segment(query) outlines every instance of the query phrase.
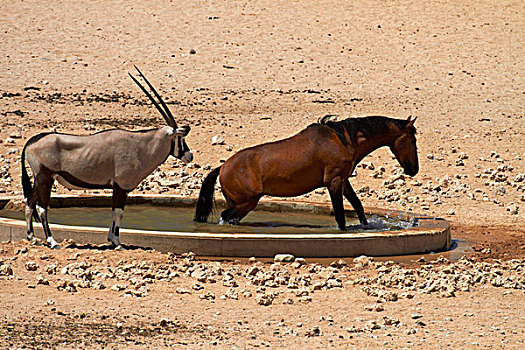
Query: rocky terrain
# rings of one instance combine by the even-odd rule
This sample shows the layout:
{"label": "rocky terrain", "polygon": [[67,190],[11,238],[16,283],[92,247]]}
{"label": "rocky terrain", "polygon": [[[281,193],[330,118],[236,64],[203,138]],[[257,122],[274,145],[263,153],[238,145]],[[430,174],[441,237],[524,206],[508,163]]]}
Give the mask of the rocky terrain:
{"label": "rocky terrain", "polygon": [[[418,259],[407,265],[389,261],[376,261],[369,257],[358,257],[349,262],[338,258],[326,266],[285,255],[277,256],[274,263],[258,261],[255,257],[245,261],[203,261],[189,253],[178,256],[150,251],[116,251],[103,247],[80,247],[68,242],[63,250],[53,250],[25,242],[1,244],[0,276],[4,314],[0,336],[9,348],[28,346],[32,348],[93,347],[128,348],[155,347],[224,348],[278,347],[286,344],[290,347],[374,348],[439,347],[444,340],[455,347],[521,348],[524,339],[522,302],[525,285],[524,260],[482,262],[470,255],[452,263],[441,256],[435,260]],[[485,312],[487,307],[498,307],[497,313]]]}
{"label": "rocky terrain", "polygon": [[[291,262],[201,260],[193,255],[171,256],[148,250],[113,251],[97,246],[79,246],[67,241],[59,252],[27,241],[0,243],[0,347],[9,348],[305,348],[523,348],[525,231],[525,173],[523,47],[525,5],[515,1],[463,3],[452,2],[299,2],[259,1],[250,3],[170,2],[159,4],[139,0],[132,3],[55,2],[15,1],[1,11],[0,70],[0,194],[21,200],[20,157],[25,142],[40,131],[86,134],[117,127],[136,130],[162,126],[163,120],[126,74],[137,64],[161,93],[179,123],[193,127],[186,139],[196,158],[188,167],[171,157],[142,183],[133,193],[197,196],[203,176],[240,149],[293,135],[326,114],[334,114],[338,120],[357,115],[415,116],[421,172],[413,178],[405,176],[388,149],[380,149],[363,160],[350,180],[365,206],[407,210],[450,220],[453,238],[466,240],[471,247],[464,258],[451,262],[438,255],[393,262],[363,257],[323,264],[297,258]],[[329,202],[327,190],[319,189],[302,197],[317,202]],[[70,191],[56,184],[54,193],[84,194],[90,191]]]}

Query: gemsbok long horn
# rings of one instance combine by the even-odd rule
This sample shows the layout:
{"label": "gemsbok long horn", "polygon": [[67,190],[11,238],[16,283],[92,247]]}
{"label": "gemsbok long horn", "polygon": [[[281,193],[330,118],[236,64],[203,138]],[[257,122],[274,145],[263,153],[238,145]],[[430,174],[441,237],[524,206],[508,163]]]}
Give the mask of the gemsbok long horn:
{"label": "gemsbok long horn", "polygon": [[138,68],[138,67],[134,66],[137,71],[147,84],[160,102],[163,108],[157,103],[153,97],[135,77],[130,73],[128,73],[133,80],[142,90],[148,97],[152,102],[164,118],[169,126],[175,129],[177,128],[177,124],[171,112],[163,100],[160,95],[152,85]]}

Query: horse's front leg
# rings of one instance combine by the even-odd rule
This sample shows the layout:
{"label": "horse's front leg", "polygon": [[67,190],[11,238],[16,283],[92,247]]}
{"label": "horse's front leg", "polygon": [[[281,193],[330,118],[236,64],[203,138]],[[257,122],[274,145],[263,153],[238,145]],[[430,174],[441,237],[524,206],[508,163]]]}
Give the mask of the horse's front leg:
{"label": "horse's front leg", "polygon": [[333,207],[336,222],[337,222],[338,226],[341,231],[346,231],[346,227],[344,211],[343,200],[343,192],[342,194],[343,182],[340,177],[337,177],[332,180],[328,186],[328,190],[330,195]]}
{"label": "horse's front leg", "polygon": [[364,213],[364,209],[360,200],[351,186],[347,178],[343,183],[343,193],[344,197],[348,200],[356,212],[361,224],[365,226],[369,224],[368,223],[366,217]]}

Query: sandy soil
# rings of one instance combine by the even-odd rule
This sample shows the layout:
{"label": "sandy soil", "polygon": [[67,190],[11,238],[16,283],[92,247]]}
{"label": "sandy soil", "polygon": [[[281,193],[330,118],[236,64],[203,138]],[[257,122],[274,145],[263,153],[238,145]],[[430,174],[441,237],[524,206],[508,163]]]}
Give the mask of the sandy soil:
{"label": "sandy soil", "polygon": [[[0,194],[21,197],[19,158],[26,139],[40,132],[53,131],[86,134],[110,128],[142,129],[163,125],[159,115],[126,74],[137,64],[158,88],[180,124],[192,125],[187,141],[195,156],[195,163],[186,168],[171,158],[138,188],[136,193],[159,193],[197,196],[202,176],[240,149],[290,136],[328,113],[341,119],[355,115],[417,116],[420,174],[392,185],[397,163],[386,148],[367,157],[351,181],[365,205],[420,212],[451,220],[453,237],[472,241],[475,261],[498,270],[496,259],[506,264],[513,259],[525,260],[525,146],[523,50],[525,4],[518,1],[483,2],[398,2],[394,4],[361,1],[289,2],[280,1],[224,2],[58,2],[15,1],[3,6],[0,17]],[[147,260],[150,265],[184,265],[184,259],[141,250],[123,252],[71,248],[55,251],[21,242],[1,244],[0,315],[3,348],[143,348],[150,347],[227,348],[281,347],[288,348],[479,348],[523,348],[524,312],[523,284],[502,287],[487,277],[485,283],[473,283],[468,291],[458,289],[451,299],[427,292],[385,303],[385,311],[365,311],[378,298],[367,294],[356,281],[365,270],[367,276],[381,276],[381,265],[359,269],[352,263],[337,273],[344,287],[319,289],[308,302],[295,294],[290,305],[281,294],[268,306],[258,305],[256,289],[243,271],[253,264],[221,263],[224,270],[240,267],[239,299],[219,298],[229,289],[221,283],[206,283],[205,290],[217,296],[214,300],[200,299],[192,288],[195,278],[180,271],[176,277],[148,285],[147,295],[126,297],[126,292],[107,289],[77,286],[75,292],[60,287],[66,279],[59,271],[73,261],[89,261],[94,270]],[[505,265],[505,278],[523,281],[523,266]],[[37,284],[38,276],[48,264],[57,264],[58,274],[46,274],[49,285]],[[318,190],[304,197],[317,201],[329,201],[325,190]],[[226,144],[211,146],[211,137],[222,134]],[[417,262],[404,267],[419,272],[426,270]],[[26,262],[37,261],[37,271],[27,271]],[[397,327],[384,319],[384,315],[398,320]],[[243,297],[241,289],[251,289],[252,296]],[[178,186],[162,182],[165,174]],[[214,266],[215,262],[197,262],[201,265]],[[178,287],[193,293],[176,293]],[[55,192],[69,192],[58,185]],[[442,261],[435,266],[450,266]]]}

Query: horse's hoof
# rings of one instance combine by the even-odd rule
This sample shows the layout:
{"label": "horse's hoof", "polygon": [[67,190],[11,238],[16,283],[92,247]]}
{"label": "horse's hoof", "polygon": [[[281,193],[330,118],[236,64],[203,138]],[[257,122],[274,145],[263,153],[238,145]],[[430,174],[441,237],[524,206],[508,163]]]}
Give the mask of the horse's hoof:
{"label": "horse's hoof", "polygon": [[119,251],[128,250],[124,247],[125,246],[119,245],[115,247],[114,250]]}

